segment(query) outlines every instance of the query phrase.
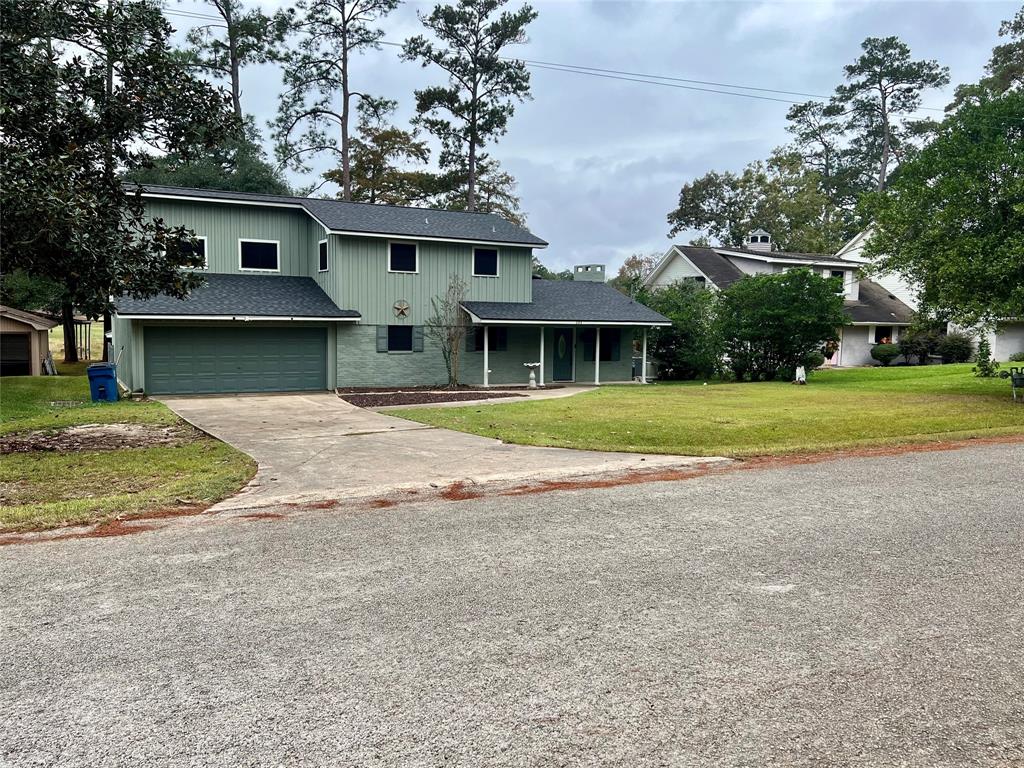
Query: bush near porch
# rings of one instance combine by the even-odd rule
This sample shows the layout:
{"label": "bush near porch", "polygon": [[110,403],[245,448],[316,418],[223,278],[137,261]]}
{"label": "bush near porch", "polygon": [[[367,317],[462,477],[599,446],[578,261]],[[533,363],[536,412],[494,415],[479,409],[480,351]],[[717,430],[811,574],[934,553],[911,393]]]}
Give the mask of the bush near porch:
{"label": "bush near porch", "polygon": [[461,408],[392,410],[391,415],[520,444],[629,452],[742,457],[785,454],[978,437],[1024,434],[1024,407],[1011,401],[1009,384],[1003,379],[978,379],[969,365],[831,370],[816,372],[808,387],[779,382],[741,383],[662,383],[645,386],[610,386],[570,398]]}
{"label": "bush near porch", "polygon": [[0,435],[6,440],[42,433],[43,440],[58,438],[66,428],[84,425],[139,425],[180,430],[184,436],[177,444],[107,450],[27,451],[0,455],[0,531],[36,530],[72,524],[85,524],[188,505],[205,505],[229,496],[245,484],[256,473],[253,460],[223,443],[191,429],[162,404],[154,401],[124,401],[100,404],[90,403],[88,381],[84,375],[64,375],[55,377],[5,377],[0,384]]}

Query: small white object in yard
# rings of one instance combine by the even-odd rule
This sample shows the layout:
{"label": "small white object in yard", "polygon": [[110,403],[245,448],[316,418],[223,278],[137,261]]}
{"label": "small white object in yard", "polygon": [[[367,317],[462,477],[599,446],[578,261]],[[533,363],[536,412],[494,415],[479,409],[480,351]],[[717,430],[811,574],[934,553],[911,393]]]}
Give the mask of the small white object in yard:
{"label": "small white object in yard", "polygon": [[796,374],[794,382],[795,384],[804,385],[807,383],[806,371],[804,366],[798,366],[796,370]]}
{"label": "small white object in yard", "polygon": [[540,367],[540,362],[536,362],[534,363],[524,363],[523,365],[529,369],[528,389],[537,389],[537,384],[535,370]]}

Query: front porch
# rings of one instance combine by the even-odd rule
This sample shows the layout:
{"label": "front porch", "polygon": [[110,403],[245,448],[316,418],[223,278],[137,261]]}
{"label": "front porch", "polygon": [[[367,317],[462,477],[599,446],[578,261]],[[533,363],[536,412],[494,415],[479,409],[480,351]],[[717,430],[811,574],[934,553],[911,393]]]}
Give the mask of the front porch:
{"label": "front porch", "polygon": [[[460,357],[460,382],[485,387],[528,383],[530,370],[526,364],[540,363],[535,372],[537,385],[541,387],[551,384],[565,384],[596,385],[637,381],[646,384],[647,354],[647,328],[624,325],[508,324],[479,322],[469,327],[464,348]],[[635,377],[633,367],[634,349],[642,362]]]}

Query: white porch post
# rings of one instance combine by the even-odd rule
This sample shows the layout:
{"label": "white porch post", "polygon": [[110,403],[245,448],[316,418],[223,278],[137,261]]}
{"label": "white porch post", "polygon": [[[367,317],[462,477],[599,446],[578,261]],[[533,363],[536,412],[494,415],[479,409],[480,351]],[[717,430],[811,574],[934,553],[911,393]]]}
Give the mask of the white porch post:
{"label": "white porch post", "polygon": [[594,360],[595,366],[594,381],[595,385],[600,385],[600,328],[598,325],[595,329],[595,345]]}
{"label": "white porch post", "polygon": [[643,328],[642,347],[642,363],[640,380],[643,385],[647,383],[646,371],[647,363],[647,340],[648,332],[646,327]]}
{"label": "white porch post", "polygon": [[545,330],[543,326],[540,327],[540,352],[539,379],[538,384],[540,387],[544,387],[544,370],[545,348],[545,341],[544,334]]}
{"label": "white porch post", "polygon": [[483,327],[484,332],[483,337],[483,385],[485,388],[489,387],[489,327],[485,324]]}

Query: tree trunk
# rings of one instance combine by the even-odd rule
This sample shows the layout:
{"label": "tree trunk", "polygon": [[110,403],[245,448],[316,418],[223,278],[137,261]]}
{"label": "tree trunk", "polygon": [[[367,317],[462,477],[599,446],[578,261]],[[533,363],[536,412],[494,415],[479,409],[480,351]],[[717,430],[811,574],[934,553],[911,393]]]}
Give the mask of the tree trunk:
{"label": "tree trunk", "polygon": [[108,335],[112,328],[112,319],[109,311],[105,311],[103,315],[103,330],[102,353],[101,360],[104,362],[111,362],[109,355],[108,344]]}
{"label": "tree trunk", "polygon": [[348,57],[348,40],[346,32],[342,39],[342,104],[341,127],[342,177],[342,200],[351,201],[350,139],[349,134],[350,93],[349,88]]}
{"label": "tree trunk", "polygon": [[887,108],[887,99],[883,93],[881,103],[883,126],[883,141],[882,156],[880,161],[878,179],[876,191],[883,191],[886,185],[887,175],[887,170],[890,154],[890,144],[891,140],[889,118]]}
{"label": "tree trunk", "polygon": [[73,305],[69,302],[63,302],[61,308],[64,342],[64,363],[75,363],[79,362]]}
{"label": "tree trunk", "polygon": [[226,18],[228,33],[229,60],[231,83],[231,96],[233,111],[240,124],[245,124],[240,99],[240,66],[237,48],[237,31],[228,11]]}

